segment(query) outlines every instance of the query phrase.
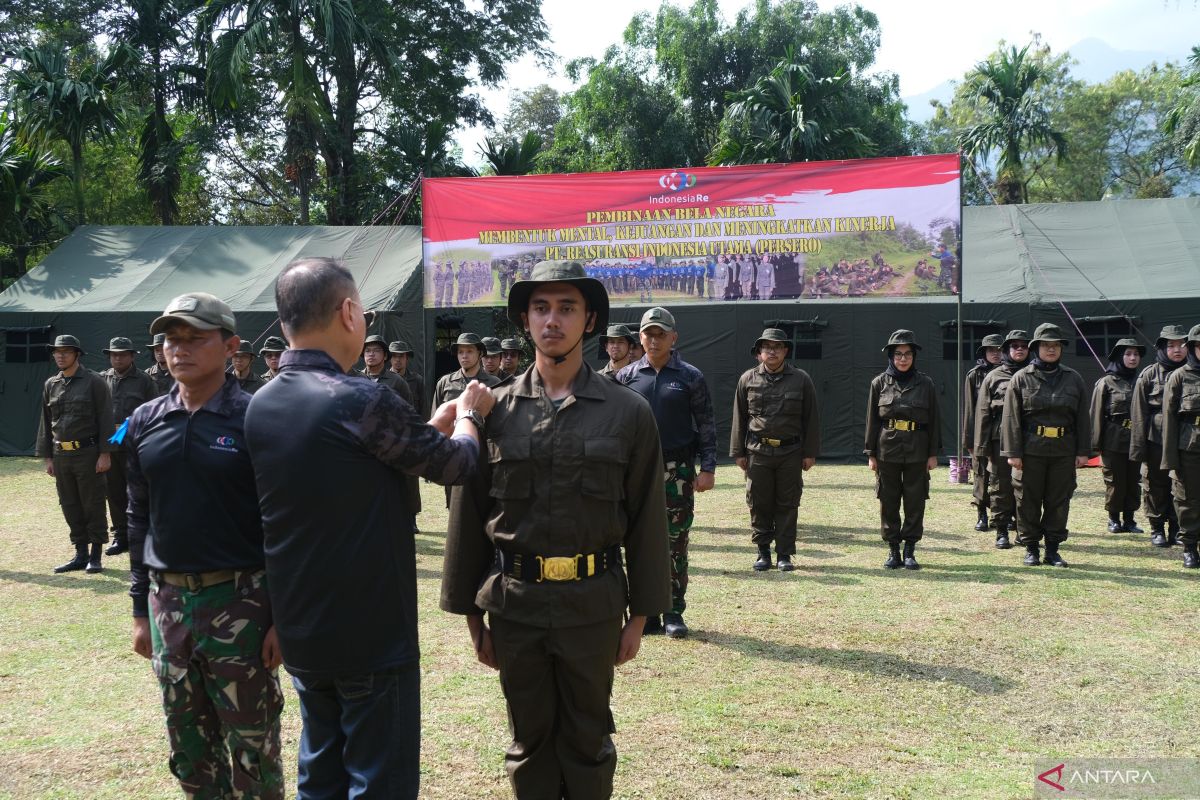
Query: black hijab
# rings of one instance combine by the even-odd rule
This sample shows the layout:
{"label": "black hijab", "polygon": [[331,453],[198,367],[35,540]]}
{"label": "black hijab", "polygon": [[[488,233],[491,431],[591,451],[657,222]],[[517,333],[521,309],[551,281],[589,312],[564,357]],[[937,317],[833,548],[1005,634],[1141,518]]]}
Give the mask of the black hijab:
{"label": "black hijab", "polygon": [[914,347],[910,368],[906,371],[901,371],[896,368],[894,358],[894,347],[888,349],[888,365],[885,372],[896,380],[900,385],[905,386],[909,383],[916,374],[916,368],[917,352]]}
{"label": "black hijab", "polygon": [[1164,340],[1164,344],[1156,347],[1156,362],[1168,372],[1173,371],[1178,368],[1191,361],[1193,357],[1191,343],[1187,343],[1188,358],[1181,362],[1174,362],[1169,359],[1166,352],[1166,343]]}
{"label": "black hijab", "polygon": [[1001,357],[1001,363],[1015,370],[1025,366],[1029,363],[1029,357],[1022,361],[1017,361],[1012,358],[1010,351],[1010,345],[1003,346]]}
{"label": "black hijab", "polygon": [[1187,346],[1187,352],[1186,363],[1192,370],[1200,371],[1200,359],[1198,359],[1195,352],[1200,343],[1188,341]]}

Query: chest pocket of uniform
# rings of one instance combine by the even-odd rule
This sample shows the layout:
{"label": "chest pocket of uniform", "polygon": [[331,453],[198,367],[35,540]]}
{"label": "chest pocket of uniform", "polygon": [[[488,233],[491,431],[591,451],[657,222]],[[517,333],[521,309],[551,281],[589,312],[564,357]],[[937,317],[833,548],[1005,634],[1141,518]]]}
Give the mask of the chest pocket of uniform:
{"label": "chest pocket of uniform", "polygon": [[488,454],[492,475],[490,496],[500,499],[518,499],[531,497],[534,467],[531,456],[530,438],[526,436],[488,440]]}
{"label": "chest pocket of uniform", "polygon": [[1118,415],[1128,415],[1130,411],[1131,396],[1129,391],[1121,390],[1113,390],[1111,394],[1109,414]]}
{"label": "chest pocket of uniform", "polygon": [[881,389],[878,403],[879,409],[879,413],[882,418],[887,418],[894,416],[895,410],[902,405],[902,394],[900,390],[893,385],[885,384]]}
{"label": "chest pocket of uniform", "polygon": [[789,391],[784,393],[782,398],[781,409],[782,413],[792,415],[802,415],[804,399],[803,392],[795,391]]}
{"label": "chest pocket of uniform", "polygon": [[1200,411],[1200,384],[1186,383],[1182,388],[1180,400],[1180,412],[1186,412],[1188,416],[1195,415]]}
{"label": "chest pocket of uniform", "polygon": [[582,471],[581,490],[585,495],[606,500],[618,500],[623,498],[625,465],[629,462],[628,455],[620,437],[594,437],[584,440],[584,451],[585,457]]}

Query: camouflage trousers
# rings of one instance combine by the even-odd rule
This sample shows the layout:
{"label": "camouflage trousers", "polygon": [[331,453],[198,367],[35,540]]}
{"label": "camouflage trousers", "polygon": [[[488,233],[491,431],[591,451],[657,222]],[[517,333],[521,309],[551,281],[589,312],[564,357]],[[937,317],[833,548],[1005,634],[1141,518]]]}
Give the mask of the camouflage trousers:
{"label": "camouflage trousers", "polygon": [[671,589],[672,601],[671,612],[682,614],[686,608],[685,596],[688,582],[688,553],[689,533],[694,517],[694,482],[696,473],[694,461],[689,460],[666,461],[664,475],[671,571]]}
{"label": "camouflage trousers", "polygon": [[235,580],[193,591],[161,582],[151,577],[150,618],[153,649],[152,665],[160,683],[171,751],[169,765],[188,798],[199,800],[234,798],[281,800],[285,796],[280,741],[280,717],[284,703],[276,670],[264,669],[261,657],[262,640],[273,623],[264,572],[236,572]]}

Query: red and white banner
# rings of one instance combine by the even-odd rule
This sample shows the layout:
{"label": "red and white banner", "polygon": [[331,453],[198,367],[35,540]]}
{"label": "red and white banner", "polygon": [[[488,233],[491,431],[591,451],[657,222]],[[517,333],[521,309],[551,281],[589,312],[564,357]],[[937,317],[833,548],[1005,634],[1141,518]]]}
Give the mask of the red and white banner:
{"label": "red and white banner", "polygon": [[508,288],[542,259],[580,261],[589,273],[606,283],[613,304],[765,301],[800,298],[949,295],[958,292],[958,253],[961,224],[959,157],[955,154],[884,159],[559,175],[427,179],[422,183],[426,307],[503,306]]}

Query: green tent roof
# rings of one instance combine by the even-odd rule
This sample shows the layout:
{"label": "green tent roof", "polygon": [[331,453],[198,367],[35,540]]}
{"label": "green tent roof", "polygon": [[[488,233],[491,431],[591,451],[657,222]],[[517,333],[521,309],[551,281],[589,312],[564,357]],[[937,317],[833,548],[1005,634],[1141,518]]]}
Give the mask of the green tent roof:
{"label": "green tent roof", "polygon": [[1093,301],[1100,299],[1165,299],[1196,295],[1200,286],[1200,197],[1166,199],[970,207],[963,208],[963,298],[965,302],[1029,303]]}
{"label": "green tent roof", "polygon": [[283,226],[253,227],[126,227],[83,226],[77,229],[42,262],[0,296],[0,312],[160,312],[172,298],[188,291],[207,291],[227,301],[235,311],[275,311],[274,280],[284,265],[297,257],[330,256],[344,258],[354,275],[366,308],[393,308],[400,290],[417,271],[422,257],[420,227],[305,227]]}

